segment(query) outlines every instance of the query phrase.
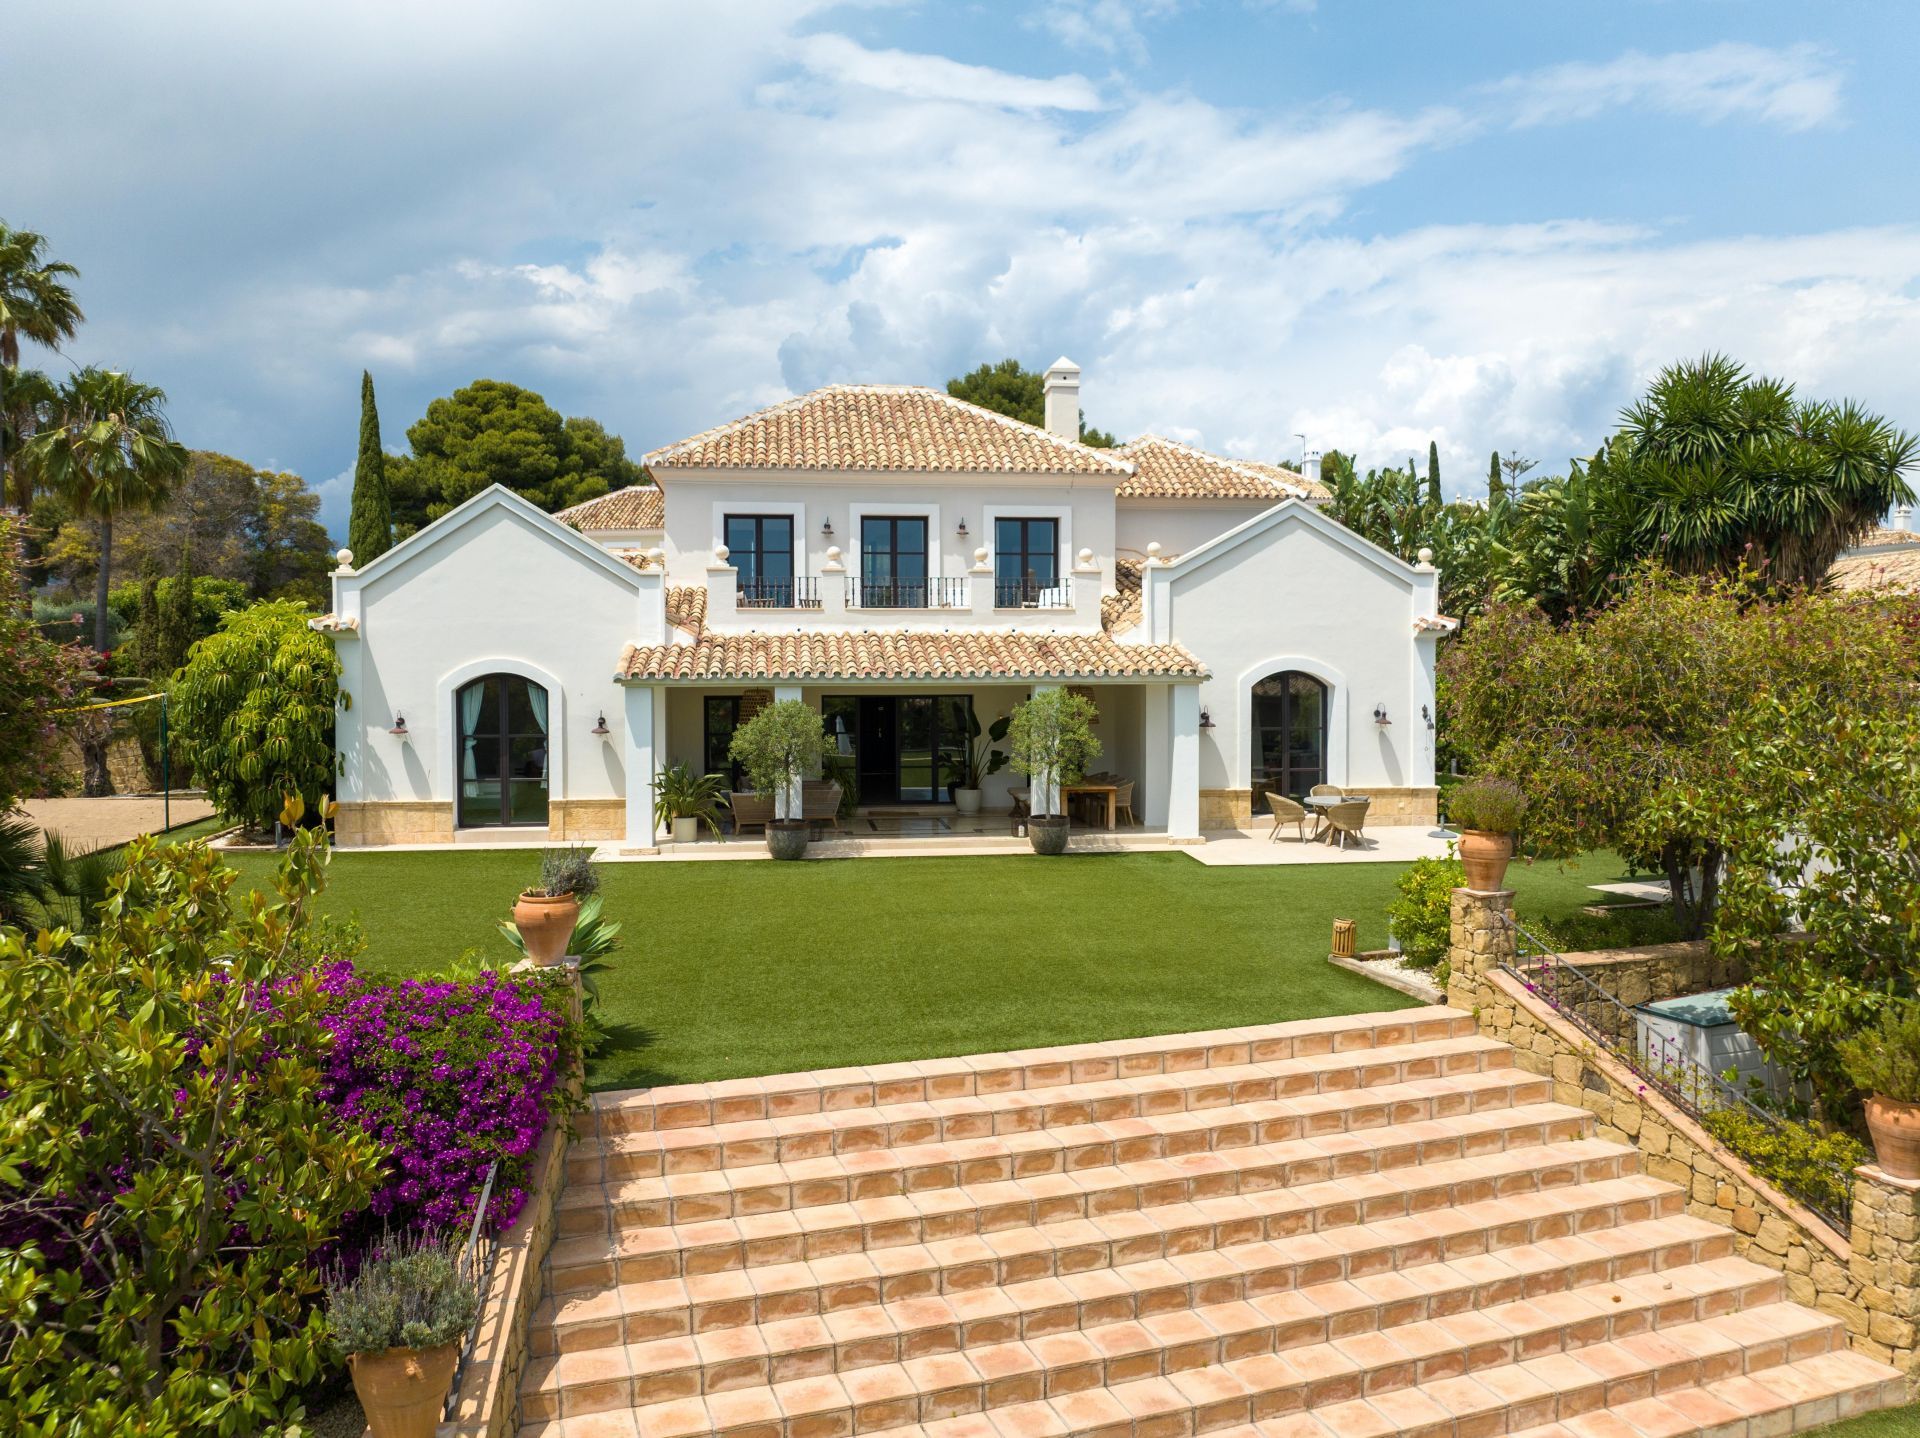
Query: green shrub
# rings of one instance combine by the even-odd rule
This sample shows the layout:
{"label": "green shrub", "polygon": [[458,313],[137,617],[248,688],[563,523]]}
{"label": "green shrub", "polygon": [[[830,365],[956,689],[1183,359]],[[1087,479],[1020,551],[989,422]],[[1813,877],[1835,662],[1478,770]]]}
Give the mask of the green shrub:
{"label": "green shrub", "polygon": [[1408,962],[1425,968],[1437,965],[1447,956],[1451,934],[1451,892],[1465,884],[1464,868],[1450,850],[1447,858],[1423,858],[1413,862],[1397,883],[1397,897],[1389,903],[1387,911],[1390,926]]}
{"label": "green shrub", "polygon": [[1871,1160],[1870,1152],[1856,1139],[1845,1132],[1823,1133],[1804,1123],[1784,1121],[1776,1128],[1745,1109],[1735,1107],[1709,1112],[1702,1121],[1707,1130],[1753,1167],[1754,1171],[1789,1193],[1828,1213],[1844,1212],[1851,1198],[1853,1169]]}
{"label": "green shrub", "polygon": [[235,1435],[272,1431],[298,1416],[298,1394],[327,1364],[320,1275],[309,1257],[369,1202],[383,1154],[356,1126],[341,1123],[320,1097],[326,997],[297,940],[323,876],[324,836],[312,830],[297,837],[280,867],[277,898],[246,893],[203,844],[135,840],[88,946],[70,950],[58,932],[35,942],[0,929],[0,1246],[0,1432],[73,1435],[131,1431],[122,1422],[138,1413],[143,1433]]}
{"label": "green shrub", "polygon": [[1460,785],[1448,795],[1447,820],[1456,829],[1505,834],[1516,834],[1527,809],[1527,798],[1517,785],[1505,779],[1483,777],[1470,780]]}
{"label": "green shrub", "polygon": [[1887,1005],[1876,1026],[1839,1045],[1840,1058],[1848,1078],[1865,1094],[1873,1094],[1901,1103],[1920,1103],[1920,1000],[1907,1000]]}
{"label": "green shrub", "polygon": [[460,1271],[454,1250],[443,1243],[416,1234],[387,1239],[350,1277],[341,1272],[330,1278],[327,1287],[327,1324],[333,1344],[342,1354],[375,1353],[396,1347],[427,1349],[458,1340],[472,1327],[477,1307],[476,1285]]}

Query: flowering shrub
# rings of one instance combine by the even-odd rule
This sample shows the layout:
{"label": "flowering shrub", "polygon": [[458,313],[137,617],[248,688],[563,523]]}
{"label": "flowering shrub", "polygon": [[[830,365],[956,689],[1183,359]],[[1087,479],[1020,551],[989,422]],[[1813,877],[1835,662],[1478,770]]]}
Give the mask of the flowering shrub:
{"label": "flowering shrub", "polygon": [[569,1083],[581,1045],[563,975],[545,973],[507,976],[485,971],[472,980],[386,980],[356,972],[350,963],[334,962],[323,968],[319,984],[330,1001],[321,1021],[333,1039],[322,1059],[322,1098],[376,1139],[391,1154],[384,1180],[374,1190],[367,1215],[387,1228],[458,1228],[470,1222],[491,1163],[501,1163],[485,1216],[488,1229],[500,1232],[514,1221],[524,1204],[531,1160],[551,1120],[564,1120],[579,1103]]}
{"label": "flowering shrub", "polygon": [[1464,885],[1464,868],[1449,846],[1449,857],[1417,859],[1397,882],[1395,899],[1389,903],[1387,911],[1393,935],[1398,938],[1406,961],[1421,967],[1433,967],[1445,959],[1451,938],[1451,891]]}

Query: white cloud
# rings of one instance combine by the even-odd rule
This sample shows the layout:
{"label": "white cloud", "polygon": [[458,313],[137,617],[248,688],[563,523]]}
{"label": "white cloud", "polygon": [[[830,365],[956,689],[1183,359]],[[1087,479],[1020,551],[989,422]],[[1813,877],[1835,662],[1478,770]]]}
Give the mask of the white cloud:
{"label": "white cloud", "polygon": [[1842,75],[1830,56],[1811,44],[1775,49],[1730,42],[1691,52],[1651,55],[1631,51],[1605,63],[1563,63],[1493,87],[1515,105],[1514,124],[1526,126],[1590,119],[1612,109],[1635,108],[1715,122],[1736,118],[1756,119],[1793,132],[1833,122],[1841,108]]}
{"label": "white cloud", "polygon": [[1092,83],[1077,74],[1050,79],[1033,78],[983,66],[961,63],[932,55],[870,50],[845,37],[831,34],[807,35],[795,44],[796,57],[812,74],[841,85],[857,85],[914,100],[954,101],[1023,110],[1093,111],[1105,105]]}

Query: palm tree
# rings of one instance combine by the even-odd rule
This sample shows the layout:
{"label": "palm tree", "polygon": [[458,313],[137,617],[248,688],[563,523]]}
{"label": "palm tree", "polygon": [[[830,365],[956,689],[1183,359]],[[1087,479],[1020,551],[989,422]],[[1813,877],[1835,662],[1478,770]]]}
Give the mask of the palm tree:
{"label": "palm tree", "polygon": [[19,337],[51,347],[74,335],[84,315],[65,281],[80,273],[72,266],[45,258],[46,238],[30,231],[15,230],[0,221],[0,366],[17,367],[20,362]]}
{"label": "palm tree", "polygon": [[30,507],[33,496],[28,467],[13,461],[54,408],[58,397],[57,388],[43,371],[0,365],[0,503],[11,503],[23,512]]}
{"label": "palm tree", "polygon": [[65,281],[79,274],[73,266],[46,259],[46,238],[32,232],[11,229],[0,220],[0,500],[9,499],[24,511],[31,499],[13,459],[30,430],[34,407],[45,400],[45,377],[36,371],[20,372],[20,337],[51,347],[74,335],[83,315]]}
{"label": "palm tree", "polygon": [[188,462],[188,451],[173,439],[162,411],[164,392],[122,373],[90,367],[79,372],[60,389],[53,421],[30,441],[25,455],[35,480],[60,493],[77,512],[93,515],[100,528],[100,555],[96,589],[95,649],[106,651],[113,515],[120,510],[158,507]]}

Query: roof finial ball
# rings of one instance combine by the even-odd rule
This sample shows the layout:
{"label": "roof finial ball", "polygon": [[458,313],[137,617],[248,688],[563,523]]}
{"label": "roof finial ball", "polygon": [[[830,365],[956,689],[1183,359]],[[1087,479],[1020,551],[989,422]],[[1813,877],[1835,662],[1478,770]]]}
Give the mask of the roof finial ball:
{"label": "roof finial ball", "polygon": [[1429,547],[1423,546],[1417,552],[1417,563],[1422,568],[1433,568],[1434,551]]}
{"label": "roof finial ball", "polygon": [[337,568],[341,571],[345,572],[352,570],[353,556],[352,551],[348,548],[343,547],[336,552]]}
{"label": "roof finial ball", "polygon": [[1159,562],[1162,551],[1162,545],[1157,541],[1152,541],[1146,546],[1147,560],[1150,564]]}

